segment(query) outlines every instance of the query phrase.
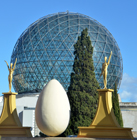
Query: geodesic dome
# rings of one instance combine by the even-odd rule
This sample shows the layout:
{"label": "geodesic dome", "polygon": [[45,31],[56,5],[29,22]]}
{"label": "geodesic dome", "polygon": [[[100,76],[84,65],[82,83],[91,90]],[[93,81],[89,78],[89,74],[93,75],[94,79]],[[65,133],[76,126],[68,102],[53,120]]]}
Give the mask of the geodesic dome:
{"label": "geodesic dome", "polygon": [[122,57],[118,46],[115,40],[109,31],[97,21],[87,16],[77,13],[64,12],[62,13],[58,13],[49,15],[39,19],[28,27],[21,35],[17,41],[14,47],[11,58],[11,62],[14,63],[16,57],[18,59],[15,70],[13,76],[13,85],[16,92],[21,93],[36,92],[40,92],[45,84],[49,81],[54,78],[58,80],[62,84],[66,91],[70,83],[70,75],[73,69],[74,56],[73,51],[74,53],[74,45],[76,42],[79,35],[80,37],[82,29],[88,28],[88,34],[92,42],[93,48],[94,46],[93,58],[96,77],[101,87],[103,88],[103,77],[99,77],[100,73],[101,73],[102,63],[104,63],[104,58],[105,56],[109,57],[111,51],[113,52],[108,70],[108,78],[107,76],[108,84],[107,88],[114,88],[115,82],[119,88],[121,81],[122,77],[123,67]]}

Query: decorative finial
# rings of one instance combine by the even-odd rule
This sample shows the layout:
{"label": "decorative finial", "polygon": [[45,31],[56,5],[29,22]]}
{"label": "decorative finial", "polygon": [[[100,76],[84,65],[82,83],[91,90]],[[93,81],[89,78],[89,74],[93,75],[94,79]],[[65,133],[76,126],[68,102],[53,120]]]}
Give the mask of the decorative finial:
{"label": "decorative finial", "polygon": [[17,60],[17,57],[14,64],[14,66],[11,62],[10,67],[9,66],[7,62],[8,61],[5,61],[7,65],[9,72],[8,80],[9,82],[9,92],[11,92],[12,83],[13,73],[14,72]]}
{"label": "decorative finial", "polygon": [[100,75],[100,76],[103,75],[104,89],[107,89],[107,69],[110,62],[110,61],[112,54],[112,50],[111,53],[109,57],[108,62],[105,62],[107,61],[107,57],[104,57],[105,61],[103,64],[102,65],[102,71]]}

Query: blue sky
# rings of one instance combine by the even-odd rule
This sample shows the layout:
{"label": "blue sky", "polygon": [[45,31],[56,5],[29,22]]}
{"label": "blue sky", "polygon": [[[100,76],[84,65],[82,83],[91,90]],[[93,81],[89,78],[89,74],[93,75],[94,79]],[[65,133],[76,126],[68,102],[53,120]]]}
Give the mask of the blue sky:
{"label": "blue sky", "polygon": [[[129,102],[137,102],[137,63],[136,65],[137,57],[137,1],[135,0],[76,0],[21,0],[23,1],[15,0],[5,0],[0,2],[0,96],[2,92],[6,92],[9,90],[8,85],[8,70],[5,62],[3,61],[5,60],[9,63],[13,48],[17,40],[21,34],[30,24],[34,22],[38,19],[49,14],[68,11],[73,12],[77,12],[88,16],[95,19],[107,28],[111,33],[117,42],[121,51],[122,56],[123,60],[123,77],[119,93],[121,97],[122,101]],[[14,89],[11,90],[14,91]]]}

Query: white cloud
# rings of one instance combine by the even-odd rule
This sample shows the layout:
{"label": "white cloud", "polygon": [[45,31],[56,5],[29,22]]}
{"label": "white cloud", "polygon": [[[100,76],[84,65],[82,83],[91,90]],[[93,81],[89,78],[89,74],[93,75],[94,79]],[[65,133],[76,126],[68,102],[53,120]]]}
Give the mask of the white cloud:
{"label": "white cloud", "polygon": [[131,102],[137,102],[137,78],[133,77],[130,77],[126,72],[125,74],[124,72],[123,77],[120,88],[119,93],[122,101]]}
{"label": "white cloud", "polygon": [[126,91],[122,91],[120,94],[121,99],[124,99],[125,100],[130,98],[131,97],[131,93]]}

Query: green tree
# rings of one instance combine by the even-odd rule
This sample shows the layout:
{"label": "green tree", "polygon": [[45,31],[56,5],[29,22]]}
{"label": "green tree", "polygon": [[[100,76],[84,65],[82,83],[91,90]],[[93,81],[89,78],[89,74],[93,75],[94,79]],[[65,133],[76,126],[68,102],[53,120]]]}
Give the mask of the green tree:
{"label": "green tree", "polygon": [[71,80],[70,85],[68,89],[68,93],[67,94],[70,102],[71,108],[71,116],[69,125],[67,129],[62,135],[66,135],[64,136],[71,135],[77,135],[78,133],[78,126],[88,126],[91,124],[92,120],[94,117],[96,112],[98,99],[98,94],[97,89],[99,89],[100,88],[98,83],[95,77],[93,61],[92,57],[93,53],[93,47],[92,47],[90,38],[88,35],[87,29],[84,29],[81,34],[81,36],[79,36],[77,41],[75,45],[74,46],[75,51],[74,52],[75,57],[73,67],[73,71],[71,74]]}
{"label": "green tree", "polygon": [[113,110],[117,120],[120,126],[123,127],[123,121],[121,111],[119,106],[119,102],[117,90],[117,85],[115,84],[114,92],[112,94],[112,98]]}

